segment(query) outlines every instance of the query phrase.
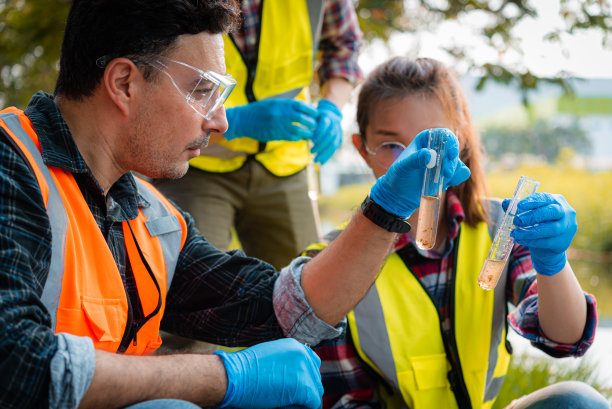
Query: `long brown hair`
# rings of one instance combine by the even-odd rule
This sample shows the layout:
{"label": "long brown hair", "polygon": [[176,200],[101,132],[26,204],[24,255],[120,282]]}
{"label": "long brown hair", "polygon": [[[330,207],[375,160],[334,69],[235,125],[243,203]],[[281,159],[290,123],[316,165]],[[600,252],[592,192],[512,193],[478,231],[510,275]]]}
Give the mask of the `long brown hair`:
{"label": "long brown hair", "polygon": [[471,170],[471,177],[465,182],[452,188],[459,198],[464,209],[467,223],[472,226],[481,221],[487,220],[486,210],[482,206],[481,201],[488,193],[483,163],[483,149],[479,136],[472,123],[465,97],[454,75],[439,61],[426,58],[421,58],[414,60],[403,57],[395,57],[378,66],[366,79],[360,89],[357,107],[357,120],[361,137],[366,143],[366,130],[375,107],[382,101],[392,98],[402,98],[409,95],[420,94],[437,98],[458,137],[461,147],[460,158]]}

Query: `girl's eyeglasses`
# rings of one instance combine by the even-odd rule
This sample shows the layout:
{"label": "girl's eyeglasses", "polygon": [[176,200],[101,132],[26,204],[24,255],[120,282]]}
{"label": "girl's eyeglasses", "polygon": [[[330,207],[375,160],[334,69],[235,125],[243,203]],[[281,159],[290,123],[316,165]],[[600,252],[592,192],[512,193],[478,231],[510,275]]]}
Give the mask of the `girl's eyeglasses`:
{"label": "girl's eyeglasses", "polygon": [[400,155],[404,151],[406,147],[402,144],[398,142],[385,142],[377,146],[372,152],[365,143],[365,148],[368,154],[372,155],[378,164],[380,166],[385,169],[388,169],[391,165]]}

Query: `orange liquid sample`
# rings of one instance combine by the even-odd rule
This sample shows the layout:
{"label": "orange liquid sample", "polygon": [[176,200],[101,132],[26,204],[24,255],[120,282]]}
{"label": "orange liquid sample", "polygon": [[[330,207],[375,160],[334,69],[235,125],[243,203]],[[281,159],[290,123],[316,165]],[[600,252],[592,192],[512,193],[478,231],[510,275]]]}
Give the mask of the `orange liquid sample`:
{"label": "orange liquid sample", "polygon": [[433,248],[436,240],[438,212],[439,214],[440,199],[435,197],[427,196],[422,196],[421,199],[419,210],[416,238],[416,244],[420,249],[429,250]]}
{"label": "orange liquid sample", "polygon": [[497,260],[487,259],[484,265],[478,278],[477,282],[480,287],[485,290],[493,290],[497,284],[506,263],[506,260]]}

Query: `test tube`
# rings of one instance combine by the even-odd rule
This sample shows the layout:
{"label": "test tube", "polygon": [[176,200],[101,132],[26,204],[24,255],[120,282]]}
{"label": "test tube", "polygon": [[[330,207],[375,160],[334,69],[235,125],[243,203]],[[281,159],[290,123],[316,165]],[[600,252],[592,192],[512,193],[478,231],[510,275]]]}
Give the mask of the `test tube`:
{"label": "test tube", "polygon": [[421,249],[428,250],[433,248],[436,240],[437,227],[440,205],[440,199],[443,185],[442,162],[445,152],[446,138],[447,132],[433,132],[430,128],[429,133],[428,147],[432,152],[432,157],[425,171],[422,193],[420,203],[416,236],[416,245]]}
{"label": "test tube", "polygon": [[485,290],[490,290],[494,289],[498,282],[513,246],[514,239],[510,235],[514,227],[513,220],[515,216],[518,202],[523,199],[536,192],[541,182],[521,175],[511,200],[503,217],[502,222],[497,231],[486,260],[479,275],[477,282],[480,287]]}

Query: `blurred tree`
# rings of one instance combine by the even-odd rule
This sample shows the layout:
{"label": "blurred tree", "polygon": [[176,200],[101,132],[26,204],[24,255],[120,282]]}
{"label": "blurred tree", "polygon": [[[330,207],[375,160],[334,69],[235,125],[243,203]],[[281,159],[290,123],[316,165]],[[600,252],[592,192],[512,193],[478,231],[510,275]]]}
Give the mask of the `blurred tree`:
{"label": "blurred tree", "polygon": [[534,154],[544,157],[549,163],[564,159],[558,156],[562,150],[569,147],[579,153],[588,154],[591,149],[591,143],[585,132],[576,121],[568,125],[555,125],[551,121],[539,120],[534,125],[525,129],[491,128],[487,129],[482,135],[483,144],[489,156],[493,158],[498,158],[505,153],[524,154]]}
{"label": "blurred tree", "polygon": [[4,106],[13,105],[23,108],[33,93],[41,89],[52,93],[57,74],[57,67],[63,30],[68,11],[70,0],[55,0],[51,2],[47,0],[0,0],[0,105]]}
{"label": "blurred tree", "polygon": [[[71,0],[0,0],[0,105],[11,105],[24,106],[33,92],[40,89],[52,91],[57,71],[57,64],[64,23]],[[479,29],[483,39],[501,56],[510,49],[521,52],[511,29],[522,20],[538,15],[533,5],[536,0],[354,0],[367,42],[377,38],[387,41],[393,32],[414,32],[428,30],[446,20],[455,20],[467,15],[479,15],[484,23]],[[477,63],[472,57],[469,49],[453,46],[445,50],[479,75],[478,89],[482,89],[487,81],[491,80],[515,86],[523,91],[523,101],[527,103],[529,90],[535,89],[541,82],[553,83],[562,87],[565,92],[571,94],[572,90],[563,73],[553,78],[539,77],[528,70],[505,65],[498,62]],[[604,46],[608,46],[612,23],[608,0],[560,0],[561,14],[566,24],[565,30],[549,33],[546,39],[560,42],[564,33],[573,33],[580,30],[600,30],[604,37]]]}
{"label": "blurred tree", "polygon": [[[537,11],[534,5],[538,0],[358,0],[356,4],[361,26],[368,41],[378,38],[388,40],[391,34],[397,32],[414,32],[432,29],[444,20],[458,20],[469,15],[477,17],[482,26],[476,28],[487,45],[501,57],[511,50],[523,55],[512,29],[521,21],[537,17]],[[444,50],[460,62],[466,64],[470,72],[475,73],[480,79],[477,86],[478,90],[482,89],[487,81],[493,81],[517,87],[521,90],[524,105],[528,105],[529,90],[535,90],[540,83],[551,83],[560,86],[566,95],[573,95],[573,89],[567,80],[568,74],[563,72],[554,77],[540,77],[528,70],[496,61],[484,62],[476,62],[468,46],[450,46]],[[612,21],[609,0],[559,0],[561,18],[565,21],[565,29],[551,32],[545,36],[545,40],[562,44],[563,35],[570,35],[581,30],[597,30],[603,34],[603,47],[611,46]]]}

